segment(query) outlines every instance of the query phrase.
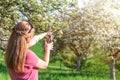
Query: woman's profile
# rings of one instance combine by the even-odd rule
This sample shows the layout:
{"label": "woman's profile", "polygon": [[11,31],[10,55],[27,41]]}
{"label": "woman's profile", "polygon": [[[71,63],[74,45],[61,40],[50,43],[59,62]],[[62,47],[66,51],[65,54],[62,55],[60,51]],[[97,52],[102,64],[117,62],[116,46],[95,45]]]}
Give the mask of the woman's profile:
{"label": "woman's profile", "polygon": [[52,33],[52,31],[45,32],[39,35],[34,36],[34,32],[35,30],[31,23],[27,21],[21,21],[17,23],[13,29],[9,38],[6,50],[5,56],[5,60],[8,72],[12,80],[38,80],[38,70],[41,69],[46,69],[48,65],[49,61],[50,54],[50,50],[54,49],[53,48],[53,43],[48,40],[45,41],[44,48],[44,57],[45,58],[41,59],[33,52],[29,49],[29,48],[34,45],[40,40],[46,36],[49,35],[53,34]]}

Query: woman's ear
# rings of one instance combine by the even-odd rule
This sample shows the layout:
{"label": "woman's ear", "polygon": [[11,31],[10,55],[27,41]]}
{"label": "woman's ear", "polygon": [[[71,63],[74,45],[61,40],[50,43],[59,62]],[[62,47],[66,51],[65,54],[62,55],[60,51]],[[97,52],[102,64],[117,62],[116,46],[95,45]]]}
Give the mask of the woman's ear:
{"label": "woman's ear", "polygon": [[25,35],[26,37],[25,38],[27,43],[29,43],[31,40],[33,38],[35,29],[32,29],[31,32]]}

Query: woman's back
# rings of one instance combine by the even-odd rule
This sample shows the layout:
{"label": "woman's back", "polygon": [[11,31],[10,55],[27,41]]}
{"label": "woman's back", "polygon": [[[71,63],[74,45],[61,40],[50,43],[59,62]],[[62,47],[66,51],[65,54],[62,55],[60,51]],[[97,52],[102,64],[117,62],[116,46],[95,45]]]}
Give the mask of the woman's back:
{"label": "woman's back", "polygon": [[35,53],[30,50],[27,50],[26,54],[26,58],[24,68],[24,72],[22,73],[17,73],[12,70],[9,68],[7,68],[9,73],[12,80],[38,80],[38,70],[39,69],[35,68],[36,63],[37,64],[39,60],[39,58],[34,54]]}

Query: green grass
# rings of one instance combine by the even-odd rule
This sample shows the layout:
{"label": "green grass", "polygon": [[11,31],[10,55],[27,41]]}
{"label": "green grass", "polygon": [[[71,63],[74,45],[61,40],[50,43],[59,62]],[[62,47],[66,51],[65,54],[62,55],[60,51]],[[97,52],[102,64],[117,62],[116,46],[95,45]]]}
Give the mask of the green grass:
{"label": "green grass", "polygon": [[[48,69],[44,70],[39,70],[39,80],[110,80],[109,77],[110,76],[103,75],[92,73],[92,74],[88,72],[79,72],[75,70],[64,69],[64,67],[62,70],[58,67],[55,68],[54,66],[54,68],[48,67]],[[8,74],[4,63],[3,63],[1,64],[0,65],[0,80],[10,80],[10,78]]]}
{"label": "green grass", "polygon": [[10,80],[10,78],[6,69],[5,63],[4,60],[4,55],[0,53],[0,80]]}
{"label": "green grass", "polygon": [[[62,69],[60,69],[59,64],[60,66],[60,62],[58,61],[54,62],[56,63],[51,63],[50,61],[49,67],[45,70],[39,70],[39,80],[110,80],[109,74],[94,73],[87,71],[77,72],[79,71],[68,69],[65,68],[67,67],[62,66]],[[6,69],[5,63],[4,62],[4,58],[3,54],[0,54],[0,80],[10,80],[10,78]],[[31,48],[31,50],[32,50],[41,58],[43,58],[44,53],[43,50],[43,41],[40,42]],[[120,74],[117,74],[116,75],[116,80],[120,80],[120,77],[119,76]]]}
{"label": "green grass", "polygon": [[39,80],[110,80],[108,76],[101,75],[97,74],[94,73],[94,74],[84,72],[80,72],[73,70],[69,70],[63,69],[61,70],[57,68],[56,69],[54,68],[55,69],[49,68],[47,70],[43,70],[39,71]]}
{"label": "green grass", "polygon": [[10,78],[6,69],[6,68],[5,64],[1,63],[0,64],[0,80],[10,80]]}
{"label": "green grass", "polygon": [[[94,74],[83,72],[79,72],[74,70],[70,70],[66,69],[68,70],[64,69],[60,70],[59,68],[54,68],[48,67],[48,69],[44,70],[39,70],[39,80],[110,80],[108,76],[101,75],[97,74],[94,73]],[[0,80],[10,80],[10,78],[8,74],[6,69],[5,64],[1,64],[3,65],[0,65]]]}
{"label": "green grass", "polygon": [[38,57],[43,58],[44,54],[44,41],[41,41],[39,42],[35,45],[30,48],[33,52],[37,54]]}
{"label": "green grass", "polygon": [[[39,80],[110,80],[108,75],[108,73],[106,77],[106,75],[94,74],[96,73],[92,74],[88,72],[79,72],[75,70],[66,69],[65,67],[65,70],[63,66],[62,70],[60,70],[59,65],[58,66],[50,67],[49,67],[45,70],[39,70]],[[10,80],[10,78],[6,69],[6,67],[4,61],[5,60],[0,60],[2,61],[0,63],[0,80]],[[3,55],[0,55],[0,58],[2,59],[3,57]],[[55,64],[55,65],[60,63],[58,62],[56,63]],[[120,78],[118,79],[116,80],[119,80]]]}

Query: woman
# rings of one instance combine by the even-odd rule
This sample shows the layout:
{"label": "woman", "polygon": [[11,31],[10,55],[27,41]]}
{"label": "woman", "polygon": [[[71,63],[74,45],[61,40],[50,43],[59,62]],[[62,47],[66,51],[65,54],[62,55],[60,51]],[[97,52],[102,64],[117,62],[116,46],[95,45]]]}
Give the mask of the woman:
{"label": "woman", "polygon": [[48,65],[49,62],[50,50],[54,49],[53,48],[53,43],[49,41],[50,40],[45,41],[44,50],[44,58],[43,60],[39,58],[35,55],[35,53],[28,49],[35,44],[41,39],[48,35],[51,35],[52,33],[52,31],[49,31],[33,37],[34,33],[34,29],[31,23],[27,21],[22,21],[20,22],[13,28],[12,32],[8,41],[8,43],[5,55],[5,60],[8,72],[12,80],[38,80],[38,69],[46,69]]}

